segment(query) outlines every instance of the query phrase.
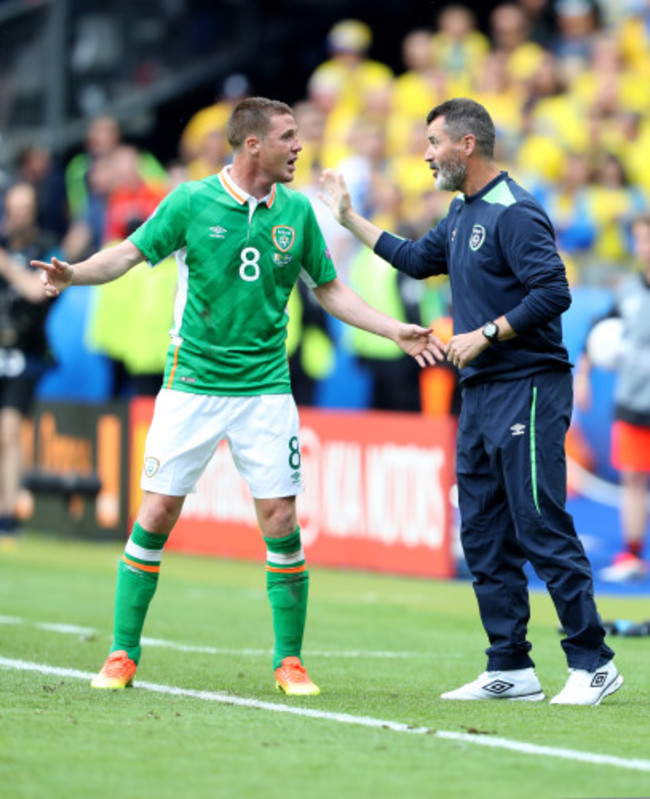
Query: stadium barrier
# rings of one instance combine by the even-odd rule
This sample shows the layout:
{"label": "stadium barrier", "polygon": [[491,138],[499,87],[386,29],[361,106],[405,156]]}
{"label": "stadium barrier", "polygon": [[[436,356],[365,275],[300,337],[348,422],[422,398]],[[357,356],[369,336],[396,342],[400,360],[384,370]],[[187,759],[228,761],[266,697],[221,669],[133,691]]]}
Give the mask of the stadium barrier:
{"label": "stadium barrier", "polygon": [[128,466],[128,403],[75,404],[60,402],[38,402],[31,418],[23,423],[22,440],[24,475],[18,511],[23,523],[34,529],[95,538],[125,538],[128,523],[127,482]]}
{"label": "stadium barrier", "polygon": [[[432,418],[414,414],[366,412],[338,412],[301,408],[301,469],[305,492],[298,497],[299,520],[308,561],[312,564],[365,569],[420,576],[446,578],[454,576],[455,566],[451,550],[451,492],[453,484],[456,421],[450,417]],[[193,493],[189,495],[167,546],[171,549],[226,557],[264,560],[265,554],[248,488],[235,469],[226,444],[222,442]],[[141,494],[139,480],[145,440],[153,409],[153,400],[141,397],[131,402],[129,511],[132,519],[138,511]]]}
{"label": "stadium barrier", "polygon": [[[450,417],[429,417],[413,414],[329,411],[303,408],[301,412],[301,447],[294,459],[306,490],[298,498],[299,521],[309,563],[429,577],[447,578],[455,576],[451,526],[456,421]],[[128,402],[75,404],[60,402],[40,402],[23,429],[25,476],[19,511],[23,521],[33,529],[97,539],[125,540],[141,501],[140,477],[146,436],[153,412],[153,398],[136,398]],[[218,449],[197,486],[189,496],[167,547],[191,553],[264,561],[265,553],[248,487],[236,471],[225,441]]]}

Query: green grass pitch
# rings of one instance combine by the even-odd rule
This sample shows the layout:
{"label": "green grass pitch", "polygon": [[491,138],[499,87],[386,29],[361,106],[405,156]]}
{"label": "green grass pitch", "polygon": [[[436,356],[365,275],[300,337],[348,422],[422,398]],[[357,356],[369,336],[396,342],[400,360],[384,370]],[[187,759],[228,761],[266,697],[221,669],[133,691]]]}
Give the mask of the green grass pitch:
{"label": "green grass pitch", "polygon": [[[276,694],[270,666],[271,626],[262,564],[225,561],[165,553],[158,591],[145,628],[147,639],[134,689],[117,692],[91,691],[83,672],[96,672],[105,658],[110,641],[115,570],[121,547],[27,535],[15,551],[0,553],[0,791],[5,799],[114,798],[255,797],[316,799],[338,797],[629,797],[650,796],[650,740],[649,687],[650,639],[612,639],[626,684],[597,708],[552,707],[548,703],[442,702],[438,694],[474,677],[485,668],[484,640],[470,583],[429,581],[311,568],[311,596],[304,658],[310,674],[323,690],[319,697],[292,699]],[[534,593],[530,631],[537,671],[548,696],[559,690],[567,676],[553,607],[546,595]],[[642,620],[650,616],[647,599],[598,598],[602,616]],[[50,670],[35,672],[34,662]]]}

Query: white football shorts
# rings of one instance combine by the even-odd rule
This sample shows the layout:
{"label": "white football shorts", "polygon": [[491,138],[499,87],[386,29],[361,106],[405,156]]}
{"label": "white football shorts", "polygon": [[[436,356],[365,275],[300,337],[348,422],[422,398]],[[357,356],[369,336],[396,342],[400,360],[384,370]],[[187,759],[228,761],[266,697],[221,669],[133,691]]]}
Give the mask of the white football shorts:
{"label": "white football shorts", "polygon": [[253,498],[264,499],[296,495],[302,492],[302,483],[299,438],[299,417],[292,394],[249,396],[218,396],[197,394],[162,388],[156,399],[153,419],[147,435],[141,487],[146,491],[175,496],[185,496],[192,491],[223,438],[228,442],[236,468],[248,485]]}

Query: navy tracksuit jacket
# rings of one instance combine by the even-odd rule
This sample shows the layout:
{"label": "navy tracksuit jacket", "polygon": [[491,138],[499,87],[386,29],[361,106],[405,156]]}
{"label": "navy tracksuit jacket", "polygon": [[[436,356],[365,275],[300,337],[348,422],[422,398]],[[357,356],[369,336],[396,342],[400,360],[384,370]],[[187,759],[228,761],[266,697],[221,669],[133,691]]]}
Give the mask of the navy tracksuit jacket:
{"label": "navy tracksuit jacket", "polygon": [[570,667],[592,671],[614,656],[604,642],[604,630],[595,606],[591,568],[566,509],[566,467],[564,443],[572,412],[572,380],[567,351],[562,341],[561,315],[571,303],[564,265],[559,257],[550,220],[536,200],[503,171],[476,195],[454,197],[446,218],[415,243],[383,232],[374,251],[399,270],[415,278],[448,273],[451,285],[455,334],[473,331],[504,314],[518,337],[490,347],[461,371],[463,397],[457,444],[457,471],[461,517],[461,538],[488,638],[488,671],[516,669],[533,665],[526,635],[530,612],[524,564],[528,559],[549,590],[567,637],[561,641]]}

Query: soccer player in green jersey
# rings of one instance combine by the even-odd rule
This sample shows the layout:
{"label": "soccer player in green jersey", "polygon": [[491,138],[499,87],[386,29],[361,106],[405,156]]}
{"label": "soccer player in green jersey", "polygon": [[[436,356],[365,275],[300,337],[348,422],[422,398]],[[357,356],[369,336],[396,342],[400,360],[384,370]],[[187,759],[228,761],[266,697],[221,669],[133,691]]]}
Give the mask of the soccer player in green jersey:
{"label": "soccer player in green jersey", "polygon": [[291,391],[285,346],[288,296],[299,277],[306,281],[323,307],[341,320],[390,339],[422,365],[441,358],[441,343],[427,328],[400,323],[365,304],[359,296],[338,279],[308,199],[284,186],[292,181],[301,146],[291,107],[265,98],[247,98],[236,106],[228,121],[227,136],[234,155],[232,166],[204,180],[182,184],[163,200],[154,214],[125,241],[72,266],[55,258],[50,263],[34,261],[41,270],[46,296],[56,296],[69,285],[94,285],[112,281],[143,260],[154,266],[173,253],[178,265],[178,287],[166,369],[146,443],[142,480],[143,500],[118,569],[113,643],[108,659],[91,684],[97,688],[123,688],[131,684],[141,655],[141,636],[148,607],[156,588],[163,547],[182,509],[185,496],[191,491],[223,438],[228,441],[236,467],[249,485],[267,552],[267,585],[275,635],[273,666],[277,688],[291,695],[319,694],[319,689],[308,677],[301,658],[309,581],[296,513],[295,496],[302,491],[298,415]]}

